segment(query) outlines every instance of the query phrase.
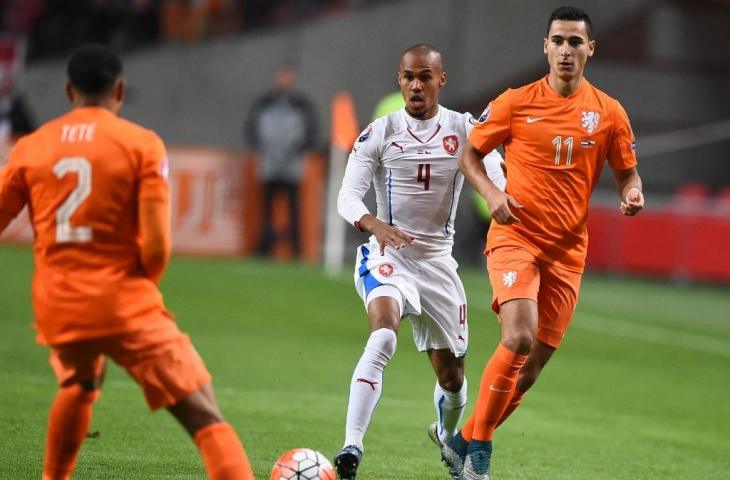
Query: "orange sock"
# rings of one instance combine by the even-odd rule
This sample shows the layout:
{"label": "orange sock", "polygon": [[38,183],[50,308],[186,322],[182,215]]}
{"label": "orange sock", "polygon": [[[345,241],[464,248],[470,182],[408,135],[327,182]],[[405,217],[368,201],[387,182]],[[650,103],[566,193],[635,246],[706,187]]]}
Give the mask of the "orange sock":
{"label": "orange sock", "polygon": [[519,390],[515,390],[509,403],[507,407],[495,427],[499,427],[514,411],[520,404],[526,392],[520,392]]}
{"label": "orange sock", "polygon": [[68,387],[60,388],[51,407],[49,415],[43,478],[45,480],[66,480],[70,478],[74,469],[79,450],[88,431],[91,419],[93,404],[99,395],[100,390],[86,391],[77,384]]}
{"label": "orange sock", "polygon": [[491,440],[495,429],[506,409],[514,393],[517,379],[521,368],[527,359],[527,355],[520,355],[510,350],[500,343],[485,368],[480,385],[480,390],[474,413],[474,425],[471,437],[476,440],[487,441]]}
{"label": "orange sock", "polygon": [[461,428],[460,432],[461,432],[462,436],[466,442],[470,442],[472,438],[474,425],[475,416],[475,412],[473,412],[466,421]]}
{"label": "orange sock", "polygon": [[194,440],[203,458],[206,470],[211,480],[254,480],[254,475],[243,447],[234,429],[226,422],[212,424],[200,429],[195,433]]}

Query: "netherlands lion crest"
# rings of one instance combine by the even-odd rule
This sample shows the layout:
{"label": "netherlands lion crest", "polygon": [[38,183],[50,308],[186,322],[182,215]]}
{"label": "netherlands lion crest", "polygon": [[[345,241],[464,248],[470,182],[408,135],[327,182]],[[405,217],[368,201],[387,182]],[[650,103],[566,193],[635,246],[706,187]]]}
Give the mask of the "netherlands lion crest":
{"label": "netherlands lion crest", "polygon": [[600,118],[600,113],[593,111],[582,111],[581,114],[581,119],[582,127],[590,134],[591,134],[598,129]]}
{"label": "netherlands lion crest", "polygon": [[458,137],[455,135],[450,135],[444,137],[442,141],[444,149],[451,155],[455,154],[459,147]]}

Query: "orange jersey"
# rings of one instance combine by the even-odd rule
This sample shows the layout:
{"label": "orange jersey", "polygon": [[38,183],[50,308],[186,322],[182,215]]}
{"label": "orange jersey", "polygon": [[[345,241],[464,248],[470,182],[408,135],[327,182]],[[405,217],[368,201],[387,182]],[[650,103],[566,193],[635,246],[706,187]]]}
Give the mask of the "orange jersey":
{"label": "orange jersey", "polygon": [[145,275],[140,262],[138,207],[140,199],[155,199],[169,203],[166,154],[163,142],[155,133],[123,119],[103,108],[78,108],[44,125],[35,132],[22,138],[11,151],[8,164],[0,171],[0,211],[15,216],[27,203],[35,235],[34,248],[35,269],[32,290],[33,306],[40,337],[52,345],[123,333],[142,323],[168,317],[158,287]]}
{"label": "orange jersey", "polygon": [[625,170],[636,166],[635,141],[626,113],[619,103],[583,79],[578,90],[568,97],[562,97],[550,87],[546,78],[517,89],[510,89],[491,102],[470,135],[469,142],[481,152],[489,152],[500,144],[504,146],[507,171],[506,191],[523,205],[523,209],[511,209],[522,222],[510,225],[491,224],[487,239],[487,251],[500,246],[522,246],[544,261],[574,271],[583,272],[588,239],[586,225],[590,196],[597,182],[606,159],[614,170]]}

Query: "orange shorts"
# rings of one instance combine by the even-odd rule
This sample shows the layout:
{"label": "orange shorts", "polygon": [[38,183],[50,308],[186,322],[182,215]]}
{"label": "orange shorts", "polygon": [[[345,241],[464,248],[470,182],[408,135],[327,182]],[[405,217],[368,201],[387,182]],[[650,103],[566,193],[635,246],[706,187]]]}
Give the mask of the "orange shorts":
{"label": "orange shorts", "polygon": [[123,334],[51,346],[50,363],[61,386],[68,386],[78,382],[101,377],[104,371],[105,357],[109,357],[126,370],[135,381],[142,387],[149,408],[153,410],[174,405],[211,381],[211,376],[187,335],[181,332],[173,320],[150,323],[137,330]]}
{"label": "orange shorts", "polygon": [[492,307],[498,314],[500,305],[510,300],[521,298],[531,299],[538,304],[538,324],[537,339],[554,348],[558,348],[571,322],[578,299],[582,274],[548,264],[523,248],[504,246],[495,248],[488,253],[487,268],[493,291],[493,300]]}

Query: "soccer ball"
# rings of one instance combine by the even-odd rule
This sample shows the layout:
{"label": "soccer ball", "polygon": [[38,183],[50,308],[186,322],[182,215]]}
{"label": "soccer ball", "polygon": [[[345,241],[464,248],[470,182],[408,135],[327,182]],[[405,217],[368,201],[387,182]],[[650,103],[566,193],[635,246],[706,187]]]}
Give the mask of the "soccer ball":
{"label": "soccer ball", "polygon": [[271,476],[271,480],[335,480],[335,475],[333,467],[326,457],[321,452],[306,448],[297,448],[289,451],[280,456],[273,467]]}

